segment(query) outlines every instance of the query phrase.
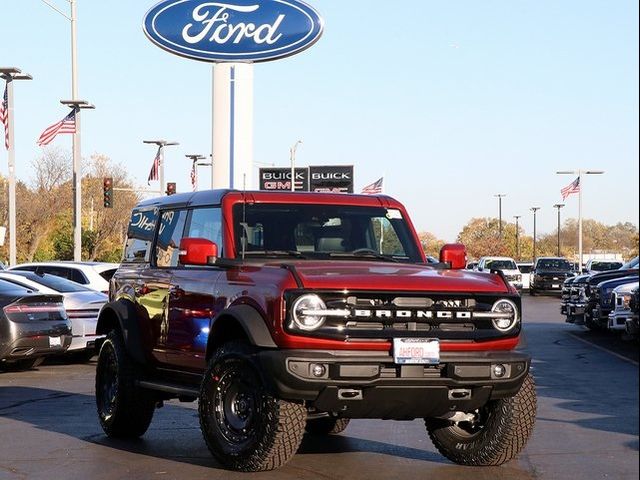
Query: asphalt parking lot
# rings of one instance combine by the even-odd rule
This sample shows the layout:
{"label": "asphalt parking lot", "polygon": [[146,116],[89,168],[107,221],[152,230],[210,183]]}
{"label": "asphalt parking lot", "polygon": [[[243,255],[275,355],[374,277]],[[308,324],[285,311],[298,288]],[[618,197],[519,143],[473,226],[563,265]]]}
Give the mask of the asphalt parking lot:
{"label": "asphalt parking lot", "polygon": [[564,323],[557,298],[524,296],[525,335],[522,344],[533,356],[538,395],[538,418],[533,436],[518,460],[501,467],[483,468],[459,467],[440,456],[429,440],[421,421],[403,422],[354,420],[342,435],[328,438],[306,436],[299,451],[289,464],[279,471],[255,474],[225,472],[210,456],[199,431],[195,405],[170,402],[156,413],[151,427],[143,439],[131,442],[109,440],[101,431],[95,413],[93,386],[95,364],[46,364],[27,372],[0,372],[0,479],[79,478],[104,479],[215,479],[219,478],[304,479],[339,479],[414,478],[451,479],[472,476],[476,479],[637,479],[639,474],[638,459],[638,343],[622,343],[608,336],[590,334],[575,326]]}

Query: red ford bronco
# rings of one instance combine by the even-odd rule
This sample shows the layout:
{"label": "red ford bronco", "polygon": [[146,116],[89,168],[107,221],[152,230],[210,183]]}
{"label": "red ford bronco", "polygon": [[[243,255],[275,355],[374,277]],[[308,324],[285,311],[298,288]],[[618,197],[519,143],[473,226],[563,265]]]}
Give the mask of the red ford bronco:
{"label": "red ford bronco", "polygon": [[480,273],[465,271],[466,255],[462,245],[444,246],[439,264],[428,264],[405,208],[388,196],[217,191],[184,194],[144,201],[132,212],[123,261],[110,284],[110,300],[100,312],[97,331],[107,336],[100,342],[96,378],[97,411],[103,430],[112,437],[139,437],[147,430],[155,409],[168,399],[198,400],[201,431],[212,454],[226,467],[247,472],[279,468],[296,453],[305,431],[319,436],[343,432],[352,418],[407,420],[422,418],[437,449],[454,462],[467,465],[498,465],[512,459],[522,450],[533,428],[536,410],[535,386],[529,372],[530,356],[517,350],[522,325],[521,298],[500,273]]}

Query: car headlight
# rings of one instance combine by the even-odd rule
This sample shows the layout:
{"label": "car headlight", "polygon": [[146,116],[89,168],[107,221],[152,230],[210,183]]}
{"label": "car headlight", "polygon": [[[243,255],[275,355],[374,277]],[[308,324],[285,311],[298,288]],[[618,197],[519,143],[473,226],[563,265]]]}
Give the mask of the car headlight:
{"label": "car headlight", "polygon": [[522,281],[522,276],[521,274],[517,274],[516,277],[516,281]]}
{"label": "car headlight", "polygon": [[326,318],[323,314],[326,313],[326,306],[322,299],[317,294],[306,294],[296,299],[291,308],[292,320],[296,327],[305,331],[312,331],[318,329],[324,322]]}
{"label": "car headlight", "polygon": [[495,302],[492,308],[492,312],[499,314],[491,320],[495,328],[503,332],[511,330],[519,321],[519,316],[517,306],[510,300],[502,299]]}

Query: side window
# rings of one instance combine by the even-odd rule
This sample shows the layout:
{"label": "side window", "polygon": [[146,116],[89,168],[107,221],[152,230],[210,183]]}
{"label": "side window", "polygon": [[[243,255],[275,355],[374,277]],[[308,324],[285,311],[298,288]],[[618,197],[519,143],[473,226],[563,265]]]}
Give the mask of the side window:
{"label": "side window", "polygon": [[201,208],[192,210],[188,233],[184,236],[192,238],[204,238],[210,240],[218,245],[219,251],[219,255],[223,256],[222,247],[222,227],[221,212],[220,208]]}
{"label": "side window", "polygon": [[155,251],[155,265],[158,267],[175,267],[178,265],[179,247],[183,235],[187,214],[187,210],[170,210],[161,212],[160,223]]}
{"label": "side window", "polygon": [[89,283],[87,279],[83,273],[79,270],[75,269],[70,269],[71,280],[77,283],[82,284],[87,284]]}
{"label": "side window", "polygon": [[43,266],[40,268],[40,272],[53,275],[59,277],[74,281],[71,269],[62,267],[52,266]]}
{"label": "side window", "polygon": [[14,270],[21,271],[25,271],[36,272],[37,267],[35,266],[22,266],[20,267],[11,269]]}
{"label": "side window", "polygon": [[150,249],[154,234],[155,227],[158,215],[157,210],[134,210],[132,214],[127,233],[127,240],[125,246],[123,262],[148,262],[150,257]]}

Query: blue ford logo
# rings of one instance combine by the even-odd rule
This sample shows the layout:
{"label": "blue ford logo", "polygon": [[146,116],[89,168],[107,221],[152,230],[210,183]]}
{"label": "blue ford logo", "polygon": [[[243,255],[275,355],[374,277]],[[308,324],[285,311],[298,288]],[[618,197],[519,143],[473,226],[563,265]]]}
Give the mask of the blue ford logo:
{"label": "blue ford logo", "polygon": [[299,0],[233,0],[223,1],[187,0],[164,0],[153,7],[145,16],[143,26],[145,34],[152,42],[171,53],[199,60],[213,62],[255,62],[272,60],[295,54],[313,45],[323,33],[323,20],[312,7]]}

